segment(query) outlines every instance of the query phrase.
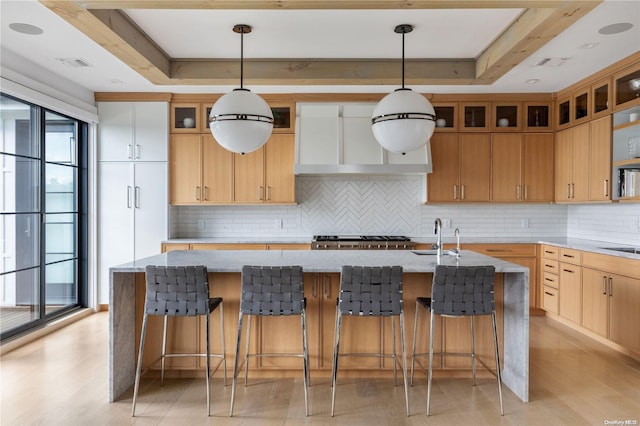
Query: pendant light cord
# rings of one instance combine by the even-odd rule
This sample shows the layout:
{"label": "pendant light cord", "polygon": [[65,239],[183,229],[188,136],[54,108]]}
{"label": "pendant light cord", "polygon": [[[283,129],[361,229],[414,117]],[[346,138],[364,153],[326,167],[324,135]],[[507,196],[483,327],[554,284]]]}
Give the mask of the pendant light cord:
{"label": "pendant light cord", "polygon": [[402,35],[402,89],[406,88],[405,87],[405,33],[403,30]]}
{"label": "pendant light cord", "polygon": [[240,32],[241,36],[241,54],[240,73],[240,89],[243,89],[243,45],[244,29]]}

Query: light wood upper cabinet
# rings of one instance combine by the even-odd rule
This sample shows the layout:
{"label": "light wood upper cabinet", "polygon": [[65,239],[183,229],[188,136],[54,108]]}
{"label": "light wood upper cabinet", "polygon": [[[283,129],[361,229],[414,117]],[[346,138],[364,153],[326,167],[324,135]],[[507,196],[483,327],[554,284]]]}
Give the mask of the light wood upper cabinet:
{"label": "light wood upper cabinet", "polygon": [[522,130],[522,106],[520,102],[492,102],[491,127],[491,132],[517,132]]}
{"label": "light wood upper cabinet", "polygon": [[436,115],[436,125],[435,132],[458,132],[458,123],[459,119],[458,112],[458,102],[444,102],[433,104]]}
{"label": "light wood upper cabinet", "polygon": [[553,134],[547,133],[530,134],[512,133],[492,134],[491,151],[491,200],[499,202],[549,202],[553,201],[554,190],[553,185]]}
{"label": "light wood upper cabinet", "polygon": [[571,95],[567,95],[560,98],[556,101],[555,108],[555,126],[556,130],[558,130],[570,127],[573,123],[572,110],[573,112],[573,99]]}
{"label": "light wood upper cabinet", "polygon": [[611,199],[611,181],[612,137],[612,123],[611,116],[609,115],[590,122],[590,162],[589,169],[590,173],[589,180],[589,201],[607,201]]}
{"label": "light wood upper cabinet", "polygon": [[428,187],[427,194],[428,202],[484,202],[489,201],[490,169],[490,135],[486,133],[470,134],[437,133],[431,139],[432,160],[434,165],[433,172],[427,178]]}
{"label": "light wood upper cabinet", "polygon": [[209,127],[207,122],[203,122],[204,117],[201,111],[201,103],[172,103],[171,108],[170,133],[200,133]]}
{"label": "light wood upper cabinet", "polygon": [[576,202],[588,200],[589,188],[589,161],[590,127],[588,122],[556,133],[554,166],[555,172],[555,198],[556,202]]}
{"label": "light wood upper cabinet", "polygon": [[211,134],[202,134],[202,203],[207,204],[229,203],[232,199],[232,154],[217,143]]}
{"label": "light wood upper cabinet", "polygon": [[293,173],[295,136],[292,134],[274,134],[265,146],[265,193],[264,198],[266,203],[295,203],[295,178]]}
{"label": "light wood upper cabinet", "polygon": [[542,131],[552,131],[552,113],[551,102],[525,102],[523,105],[523,131],[530,131],[538,132]]}
{"label": "light wood upper cabinet", "polygon": [[614,92],[614,112],[617,112],[633,106],[640,105],[640,62],[638,62],[626,68],[617,73],[613,76]]}
{"label": "light wood upper cabinet", "polygon": [[491,113],[491,102],[460,102],[460,110],[459,131],[464,132],[472,132],[489,131],[491,127],[490,121]]}
{"label": "light wood upper cabinet", "polygon": [[234,201],[239,202],[262,203],[264,200],[264,147],[255,151],[244,154],[233,154],[233,159],[234,165],[233,169],[234,195]]}
{"label": "light wood upper cabinet", "polygon": [[578,91],[573,94],[573,106],[572,113],[573,125],[582,123],[587,122],[591,119],[591,102],[590,98],[591,94],[590,87],[586,87]]}
{"label": "light wood upper cabinet", "polygon": [[594,119],[609,115],[612,110],[612,100],[611,77],[607,77],[591,85],[591,105],[592,119]]}

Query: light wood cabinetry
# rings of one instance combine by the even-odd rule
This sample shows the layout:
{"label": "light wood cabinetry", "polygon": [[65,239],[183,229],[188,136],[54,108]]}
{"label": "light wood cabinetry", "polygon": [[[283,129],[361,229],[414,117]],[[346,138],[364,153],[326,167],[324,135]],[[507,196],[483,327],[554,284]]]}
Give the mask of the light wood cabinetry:
{"label": "light wood cabinetry", "polygon": [[574,125],[582,123],[587,122],[591,119],[591,99],[590,101],[591,92],[590,87],[584,87],[578,91],[573,93],[573,104],[572,117]]}
{"label": "light wood cabinetry", "polygon": [[459,131],[464,132],[476,132],[489,131],[491,128],[490,122],[491,112],[491,102],[486,101],[480,102],[473,102],[465,101],[460,103],[460,108]]}
{"label": "light wood cabinetry", "polygon": [[459,114],[458,112],[459,106],[458,102],[434,102],[433,105],[436,115],[436,125],[435,132],[458,132]]}
{"label": "light wood cabinetry", "polygon": [[582,282],[583,288],[582,299],[583,303],[582,308],[582,326],[587,329],[607,338],[609,337],[609,314],[608,275],[606,272],[588,268],[583,268]]}
{"label": "light wood cabinetry", "polygon": [[613,75],[613,85],[614,109],[614,113],[631,107],[640,105],[640,61],[639,61],[621,70]]}
{"label": "light wood cabinetry", "polygon": [[522,130],[522,104],[519,102],[496,102],[492,102],[491,127],[490,126],[492,132],[518,132]]}
{"label": "light wood cabinetry", "polygon": [[432,157],[434,166],[433,173],[427,177],[427,198],[429,202],[484,202],[489,201],[491,164],[490,159],[490,135],[486,133],[435,133],[431,140]]}
{"label": "light wood cabinetry", "polygon": [[559,248],[554,246],[542,245],[541,249],[540,274],[542,279],[540,284],[542,289],[541,296],[542,304],[539,306],[546,311],[557,315],[559,311],[559,261]]}
{"label": "light wood cabinetry", "polygon": [[556,130],[559,130],[567,128],[573,125],[573,121],[571,113],[573,109],[573,97],[569,94],[558,98],[556,102],[555,115],[555,126]]}
{"label": "light wood cabinetry", "polygon": [[612,167],[611,180],[616,183],[612,191],[614,200],[619,200],[627,202],[632,201],[640,201],[640,188],[629,183],[631,176],[636,174],[636,171],[640,169],[640,154],[637,149],[630,148],[636,140],[635,145],[640,144],[640,106],[636,106],[622,111],[616,112],[613,116]]}
{"label": "light wood cabinetry", "polygon": [[551,131],[553,127],[552,122],[552,113],[551,102],[523,102],[523,115],[524,113],[523,122],[523,129],[525,132],[530,131],[538,132],[545,131]]}
{"label": "light wood cabinetry", "polygon": [[553,176],[553,135],[549,133],[494,133],[491,138],[491,201],[502,202],[552,202],[554,197]]}
{"label": "light wood cabinetry", "polygon": [[589,166],[589,151],[590,129],[589,123],[585,123],[556,133],[554,160],[555,180],[555,198],[556,202],[571,202],[584,201],[588,199]]}
{"label": "light wood cabinetry", "polygon": [[161,246],[161,252],[168,252],[176,250],[266,250],[309,250],[312,245],[305,243],[230,243],[163,243]]}
{"label": "light wood cabinetry", "polygon": [[594,119],[609,115],[612,110],[612,102],[611,77],[609,76],[596,82],[591,85],[591,103],[592,119]]}
{"label": "light wood cabinetry", "polygon": [[186,243],[163,243],[161,246],[161,253],[172,252],[170,251],[186,250],[190,250],[190,244]]}
{"label": "light wood cabinetry", "polygon": [[582,273],[581,267],[573,264],[560,262],[559,267],[559,295],[558,314],[562,317],[576,323],[580,323],[581,319],[581,305],[582,289],[581,287]]}
{"label": "light wood cabinetry", "polygon": [[589,153],[590,157],[589,164],[589,201],[609,201],[611,198],[611,180],[612,136],[611,115],[590,122],[590,148]]}

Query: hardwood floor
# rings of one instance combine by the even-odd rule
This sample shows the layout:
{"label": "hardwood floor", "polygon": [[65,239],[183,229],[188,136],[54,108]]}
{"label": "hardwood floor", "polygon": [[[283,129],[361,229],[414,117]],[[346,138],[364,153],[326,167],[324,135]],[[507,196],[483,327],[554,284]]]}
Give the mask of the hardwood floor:
{"label": "hardwood floor", "polygon": [[335,418],[330,417],[330,383],[328,379],[312,379],[310,394],[311,416],[305,418],[302,379],[250,379],[248,388],[238,386],[234,418],[228,417],[231,386],[224,387],[221,378],[216,377],[212,386],[213,399],[211,417],[206,416],[204,379],[169,379],[161,389],[158,379],[142,380],[136,417],[131,419],[131,391],[116,403],[107,403],[108,312],[100,312],[0,357],[0,422],[3,426],[26,425],[228,425],[290,425],[294,424],[375,425],[606,425],[619,420],[623,426],[640,424],[640,363],[544,317],[531,317],[531,401],[525,405],[505,387],[504,396],[505,417],[499,415],[496,385],[494,379],[479,379],[476,388],[472,387],[470,379],[446,379],[434,380],[430,418],[425,418],[426,379],[416,374],[416,382],[410,390],[411,417],[405,417],[402,385],[394,387],[392,380],[382,379],[371,380],[338,378]]}

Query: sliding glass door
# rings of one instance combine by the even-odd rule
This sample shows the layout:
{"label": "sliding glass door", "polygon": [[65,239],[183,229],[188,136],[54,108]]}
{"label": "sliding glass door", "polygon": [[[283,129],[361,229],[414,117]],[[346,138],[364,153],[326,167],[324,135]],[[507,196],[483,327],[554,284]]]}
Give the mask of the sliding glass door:
{"label": "sliding glass door", "polygon": [[1,198],[0,248],[2,255],[0,262],[0,329],[3,339],[44,323],[50,319],[86,304],[86,222],[83,218],[86,211],[86,166],[85,155],[87,124],[2,94],[0,101],[0,157],[2,172],[0,176]]}

